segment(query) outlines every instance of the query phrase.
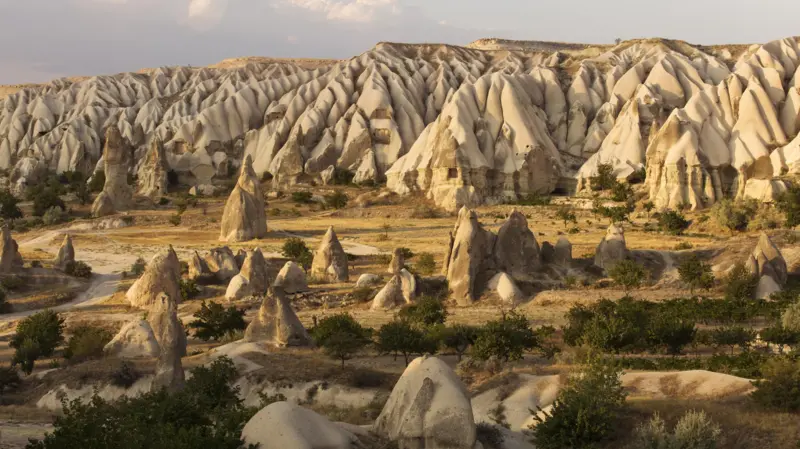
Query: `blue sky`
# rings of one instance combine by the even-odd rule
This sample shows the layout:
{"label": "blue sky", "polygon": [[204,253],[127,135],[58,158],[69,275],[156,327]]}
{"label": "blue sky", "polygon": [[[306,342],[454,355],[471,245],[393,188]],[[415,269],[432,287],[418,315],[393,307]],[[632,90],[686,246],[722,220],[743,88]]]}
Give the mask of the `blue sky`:
{"label": "blue sky", "polygon": [[205,65],[236,56],[315,57],[345,58],[364,52],[380,41],[466,43],[482,37],[600,43],[610,43],[616,38],[662,37],[677,38],[699,44],[764,42],[800,33],[800,0],[671,0],[656,2],[625,0],[588,1],[577,0],[163,0],[0,0],[0,83],[41,82],[63,76],[114,73],[164,65]]}

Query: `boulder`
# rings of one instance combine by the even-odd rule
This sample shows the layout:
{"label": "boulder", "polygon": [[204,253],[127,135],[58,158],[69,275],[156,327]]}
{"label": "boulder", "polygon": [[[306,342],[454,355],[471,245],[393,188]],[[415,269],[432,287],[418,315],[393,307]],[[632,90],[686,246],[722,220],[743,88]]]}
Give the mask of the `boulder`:
{"label": "boulder", "polygon": [[405,266],[405,261],[402,249],[400,248],[395,248],[393,252],[391,261],[388,269],[388,273],[393,274],[398,274]]}
{"label": "boulder", "polygon": [[305,271],[296,263],[292,261],[288,261],[283,267],[276,277],[274,284],[276,287],[280,287],[287,293],[295,293],[307,291],[308,288]]}
{"label": "boulder", "polygon": [[347,282],[349,278],[347,256],[332,226],[330,226],[314,255],[311,271],[314,276],[318,276],[332,282]]}
{"label": "boulder", "polygon": [[371,310],[377,311],[380,310],[391,310],[406,304],[405,296],[403,295],[402,282],[400,275],[395,275],[390,280],[378,293],[373,300]]}
{"label": "boulder", "polygon": [[66,267],[68,263],[75,261],[75,253],[71,237],[70,235],[66,235],[63,242],[59,249],[58,253],[53,262],[54,266],[62,270]]}
{"label": "boulder", "polygon": [[469,396],[466,389],[458,377],[443,361],[435,357],[423,356],[411,362],[395,386],[373,427],[375,433],[397,443],[400,449],[412,449],[473,448],[476,441],[476,428]]}
{"label": "boulder", "polygon": [[245,276],[238,274],[231,279],[226,290],[225,297],[227,301],[234,301],[242,299],[253,294],[252,290],[249,286],[249,281]]}
{"label": "boulder", "polygon": [[167,251],[156,255],[147,265],[143,274],[130,288],[126,294],[126,299],[132,306],[140,308],[148,308],[154,305],[164,293],[177,304],[182,301],[179,282],[181,274],[180,261],[171,246]]}
{"label": "boulder", "polygon": [[747,261],[747,266],[751,273],[760,278],[767,276],[771,277],[777,285],[781,287],[785,285],[788,280],[788,271],[786,262],[780,251],[766,234],[762,233],[756,246]]}
{"label": "boulder", "polygon": [[18,246],[16,242],[12,237],[8,225],[3,225],[0,238],[0,273],[8,273],[22,267],[23,265],[23,260],[18,250]]}
{"label": "boulder", "polygon": [[216,248],[211,249],[205,258],[206,263],[211,273],[213,273],[219,282],[227,282],[239,273],[239,268],[232,250],[228,246]]}
{"label": "boulder", "polygon": [[239,275],[244,276],[248,281],[250,287],[255,295],[263,295],[267,290],[269,286],[269,280],[268,267],[265,259],[260,249],[258,249],[248,252],[240,271]]}
{"label": "boulder", "polygon": [[563,268],[569,268],[572,263],[572,246],[568,239],[564,236],[561,236],[558,240],[554,248],[553,255],[553,264],[554,264]]}
{"label": "boulder", "polygon": [[452,295],[459,305],[463,306],[472,304],[480,295],[481,290],[491,276],[486,274],[492,272],[491,254],[494,243],[494,235],[489,231],[484,230],[478,220],[476,213],[464,207],[460,210],[455,228],[451,235],[451,248],[446,259],[446,273]]}
{"label": "boulder", "polygon": [[128,175],[133,154],[133,149],[116,126],[107,127],[105,148],[103,152],[104,163],[105,183],[102,191],[96,198],[92,208],[92,217],[102,217],[126,210],[130,207],[133,193],[131,188],[128,184]]}
{"label": "boulder", "polygon": [[180,358],[186,355],[187,339],[183,326],[177,315],[177,302],[171,297],[162,293],[156,299],[148,315],[148,320],[158,343],[160,350],[156,365],[156,372],[153,384],[155,388],[165,388],[171,391],[181,389],[185,381],[185,375]]}
{"label": "boulder", "polygon": [[514,306],[524,301],[525,297],[514,282],[513,278],[506,273],[502,272],[495,275],[489,282],[486,288],[496,293],[503,303]]}
{"label": "boulder", "polygon": [[243,428],[241,437],[246,445],[257,445],[261,449],[354,449],[362,447],[355,435],[324,417],[312,411],[288,402],[275,402],[264,408],[251,418]]}
{"label": "boulder", "polygon": [[630,254],[627,248],[624,233],[624,229],[620,226],[616,224],[609,225],[606,235],[597,247],[594,262],[595,265],[607,271],[619,262],[628,258]]}
{"label": "boulder", "polygon": [[155,358],[159,356],[160,352],[160,347],[157,341],[152,328],[146,320],[134,320],[124,325],[112,340],[103,349],[104,353],[110,355],[123,359],[150,358]]}
{"label": "boulder", "polygon": [[514,209],[505,223],[501,226],[494,244],[494,255],[497,269],[505,272],[515,279],[520,280],[531,280],[533,274],[541,265],[540,248],[533,233],[529,228],[526,216]]}
{"label": "boulder", "polygon": [[778,284],[772,276],[764,275],[759,278],[756,290],[756,298],[766,300],[770,298],[773,294],[778,293],[782,291],[782,287]]}
{"label": "boulder", "polygon": [[145,157],[140,166],[138,172],[138,195],[156,199],[168,193],[168,182],[167,175],[169,168],[164,148],[163,142],[158,138],[154,138],[151,142],[146,153]]}
{"label": "boulder", "polygon": [[272,287],[264,298],[256,316],[246,329],[244,339],[251,342],[265,342],[278,347],[297,346],[311,346],[311,339],[290,305],[284,291],[279,287]]}
{"label": "boulder", "polygon": [[252,160],[248,154],[244,160],[239,178],[235,187],[231,193],[224,209],[221,223],[220,240],[227,242],[241,242],[265,237],[267,232],[267,223],[263,195],[259,181],[252,167]]}
{"label": "boulder", "polygon": [[356,288],[370,287],[374,286],[380,283],[381,277],[374,274],[370,274],[362,274],[358,279],[356,283]]}

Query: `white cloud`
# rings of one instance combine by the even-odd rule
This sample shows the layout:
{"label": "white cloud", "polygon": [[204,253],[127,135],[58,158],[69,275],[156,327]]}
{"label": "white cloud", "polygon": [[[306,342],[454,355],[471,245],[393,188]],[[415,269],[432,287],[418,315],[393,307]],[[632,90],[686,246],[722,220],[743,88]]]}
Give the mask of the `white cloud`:
{"label": "white cloud", "polygon": [[389,15],[395,15],[400,13],[401,9],[396,0],[285,0],[285,4],[291,6],[323,14],[329,20],[348,22],[367,23],[375,21],[379,17]]}
{"label": "white cloud", "polygon": [[187,15],[190,25],[196,28],[203,29],[209,29],[217,26],[224,16],[227,8],[227,0],[189,0],[188,10]]}

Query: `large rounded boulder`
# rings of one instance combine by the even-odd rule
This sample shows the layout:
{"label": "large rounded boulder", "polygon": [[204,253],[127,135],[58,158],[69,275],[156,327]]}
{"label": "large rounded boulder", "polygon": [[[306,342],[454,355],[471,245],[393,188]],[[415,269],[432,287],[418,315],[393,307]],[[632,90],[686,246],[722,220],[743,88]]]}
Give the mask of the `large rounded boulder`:
{"label": "large rounded boulder", "polygon": [[258,445],[259,449],[354,449],[362,447],[355,435],[324,417],[312,411],[288,402],[275,402],[261,410],[247,422],[242,431],[242,438],[246,445]]}

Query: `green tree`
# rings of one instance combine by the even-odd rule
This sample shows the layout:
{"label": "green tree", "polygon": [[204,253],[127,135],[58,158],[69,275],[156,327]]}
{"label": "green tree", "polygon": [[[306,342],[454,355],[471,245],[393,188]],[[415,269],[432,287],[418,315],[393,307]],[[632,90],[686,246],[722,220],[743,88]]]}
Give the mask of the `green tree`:
{"label": "green tree", "polygon": [[219,340],[227,336],[232,335],[247,328],[244,318],[245,310],[239,310],[234,306],[230,306],[226,308],[222,305],[213,301],[209,302],[208,304],[204,301],[201,306],[201,310],[194,314],[195,320],[189,323],[189,328],[194,329],[194,333],[196,337],[204,341],[215,340]]}
{"label": "green tree", "polygon": [[447,349],[454,351],[457,354],[459,363],[464,353],[473,345],[477,338],[479,333],[479,328],[473,326],[463,325],[453,325],[441,329],[439,335],[442,345]]}
{"label": "green tree", "polygon": [[305,269],[308,270],[313,262],[313,254],[312,252],[301,238],[292,237],[284,241],[282,248],[282,252],[283,256],[293,260],[299,264]]}
{"label": "green tree", "polygon": [[577,223],[577,219],[575,214],[569,206],[566,206],[559,208],[556,214],[557,218],[563,221],[565,230],[567,228],[568,222]]}
{"label": "green tree", "polygon": [[630,209],[626,206],[605,207],[604,206],[597,210],[600,215],[609,219],[611,223],[615,223],[627,221],[629,220]]}
{"label": "green tree", "polygon": [[395,320],[383,326],[378,330],[376,348],[381,354],[394,354],[396,360],[397,354],[401,354],[404,358],[405,364],[409,364],[409,357],[414,354],[434,353],[436,350],[437,342],[422,330],[413,326],[408,322],[404,320]]}
{"label": "green tree", "polygon": [[513,311],[504,315],[501,319],[488,322],[481,328],[471,350],[471,356],[479,360],[487,360],[494,358],[507,362],[522,359],[523,353],[536,347],[538,343],[535,333],[531,328],[528,319],[519,313]]}
{"label": "green tree", "polygon": [[347,195],[343,192],[337,191],[330,194],[324,196],[326,206],[332,208],[337,209],[341,209],[346,207],[348,203],[349,199]]}
{"label": "green tree", "polygon": [[99,358],[103,356],[103,350],[106,344],[112,340],[113,336],[108,330],[99,327],[83,325],[71,330],[71,335],[64,350],[64,358],[72,362],[79,362],[95,358]]}
{"label": "green tree", "polygon": [[684,215],[677,211],[671,210],[667,210],[659,213],[658,220],[659,226],[662,231],[672,235],[681,235],[689,226],[690,222],[685,219]]}
{"label": "green tree", "polygon": [[648,201],[643,204],[643,209],[646,211],[648,220],[650,220],[652,211],[655,209],[655,205],[652,201]]}
{"label": "green tree", "polygon": [[323,318],[310,332],[317,346],[321,347],[327,355],[340,361],[343,369],[344,363],[362,350],[371,343],[371,329],[363,328],[350,314],[342,313]]}
{"label": "green tree", "polygon": [[416,303],[406,306],[398,312],[398,317],[414,325],[424,328],[444,324],[448,315],[446,308],[442,301],[437,298],[429,296],[422,296]]}
{"label": "green tree", "polygon": [[583,341],[592,347],[607,352],[619,353],[625,350],[640,348],[645,340],[649,321],[649,317],[645,302],[636,300],[629,297],[625,297],[616,302],[604,299],[597,303],[593,308],[593,316],[585,325],[583,332]]}
{"label": "green tree", "polygon": [[610,439],[614,434],[621,413],[624,409],[626,396],[621,381],[621,371],[610,363],[602,361],[594,361],[581,373],[571,376],[565,388],[558,395],[549,413],[539,409],[539,413],[534,415],[536,424],[532,431],[536,448],[542,449],[586,448]]}
{"label": "green tree", "polygon": [[430,275],[434,273],[436,268],[436,262],[432,253],[424,252],[419,254],[415,263],[414,266],[417,272],[422,275]]}
{"label": "green tree", "polygon": [[755,331],[739,326],[727,326],[714,329],[711,333],[711,340],[715,346],[729,346],[732,355],[736,346],[738,346],[743,349],[748,348],[750,344],[755,338]]}
{"label": "green tree", "polygon": [[201,294],[201,290],[197,283],[194,279],[179,279],[179,285],[181,296],[185,300],[190,300],[195,298]]}
{"label": "green tree", "polygon": [[0,400],[3,396],[6,392],[12,391],[19,387],[22,381],[17,370],[14,366],[9,366],[7,367],[0,367]]}
{"label": "green tree", "polygon": [[793,228],[800,225],[800,186],[794,185],[779,196],[776,202],[776,206],[785,216],[785,226],[788,228]]}
{"label": "green tree", "polygon": [[43,357],[48,357],[52,355],[57,347],[63,342],[64,319],[60,317],[57,313],[50,310],[46,310],[35,314],[21,320],[17,325],[16,332],[8,345],[16,350],[12,360],[13,365],[21,364],[21,369],[27,374],[32,373],[36,359]]}
{"label": "green tree", "polygon": [[92,269],[89,265],[82,261],[70,261],[65,265],[64,272],[66,274],[75,277],[86,278],[90,278],[92,275]]}
{"label": "green tree", "polygon": [[35,189],[32,195],[33,207],[33,215],[41,217],[47,212],[47,210],[55,207],[59,208],[63,211],[66,210],[66,206],[64,202],[60,197],[58,189],[46,186],[40,189]]}
{"label": "green tree", "polygon": [[756,403],[766,408],[784,412],[796,413],[800,411],[800,361],[785,357],[768,361],[763,370],[763,379],[753,383],[756,389],[751,396]]}
{"label": "green tree", "polygon": [[731,301],[747,301],[754,297],[758,283],[758,278],[749,271],[745,265],[741,263],[737,263],[730,271],[725,280],[725,298]]}
{"label": "green tree", "polygon": [[783,346],[794,346],[800,343],[800,332],[784,328],[783,326],[778,325],[762,329],[759,334],[762,340],[768,343],[776,345],[780,348],[780,352],[783,352]]}
{"label": "green tree", "polygon": [[689,287],[692,296],[694,296],[694,292],[696,288],[707,289],[713,288],[714,278],[711,265],[703,262],[697,255],[693,254],[686,258],[679,264],[678,269],[681,281]]}
{"label": "green tree", "polygon": [[732,234],[737,231],[741,231],[746,229],[752,212],[744,208],[740,205],[729,199],[722,199],[713,206],[710,212],[711,217],[715,220],[717,224],[727,230]]}
{"label": "green tree", "polygon": [[597,175],[590,178],[590,185],[593,190],[597,191],[608,190],[613,188],[617,182],[616,176],[614,174],[613,165],[609,164],[598,164],[597,169]]}
{"label": "green tree", "polygon": [[625,259],[612,266],[609,270],[609,276],[613,279],[615,283],[623,288],[626,294],[632,289],[639,288],[644,282],[647,276],[647,272],[641,264],[629,259]]}
{"label": "green tree", "polygon": [[0,191],[0,217],[6,220],[12,220],[22,218],[23,214],[18,205],[19,201],[11,192],[5,189]]}
{"label": "green tree", "polygon": [[665,348],[668,354],[673,355],[679,355],[684,347],[692,343],[697,332],[695,322],[683,319],[670,313],[654,313],[651,318],[648,328],[649,338],[653,345]]}
{"label": "green tree", "polygon": [[619,202],[626,202],[633,198],[634,193],[632,187],[627,183],[615,181],[611,189],[611,200]]}

